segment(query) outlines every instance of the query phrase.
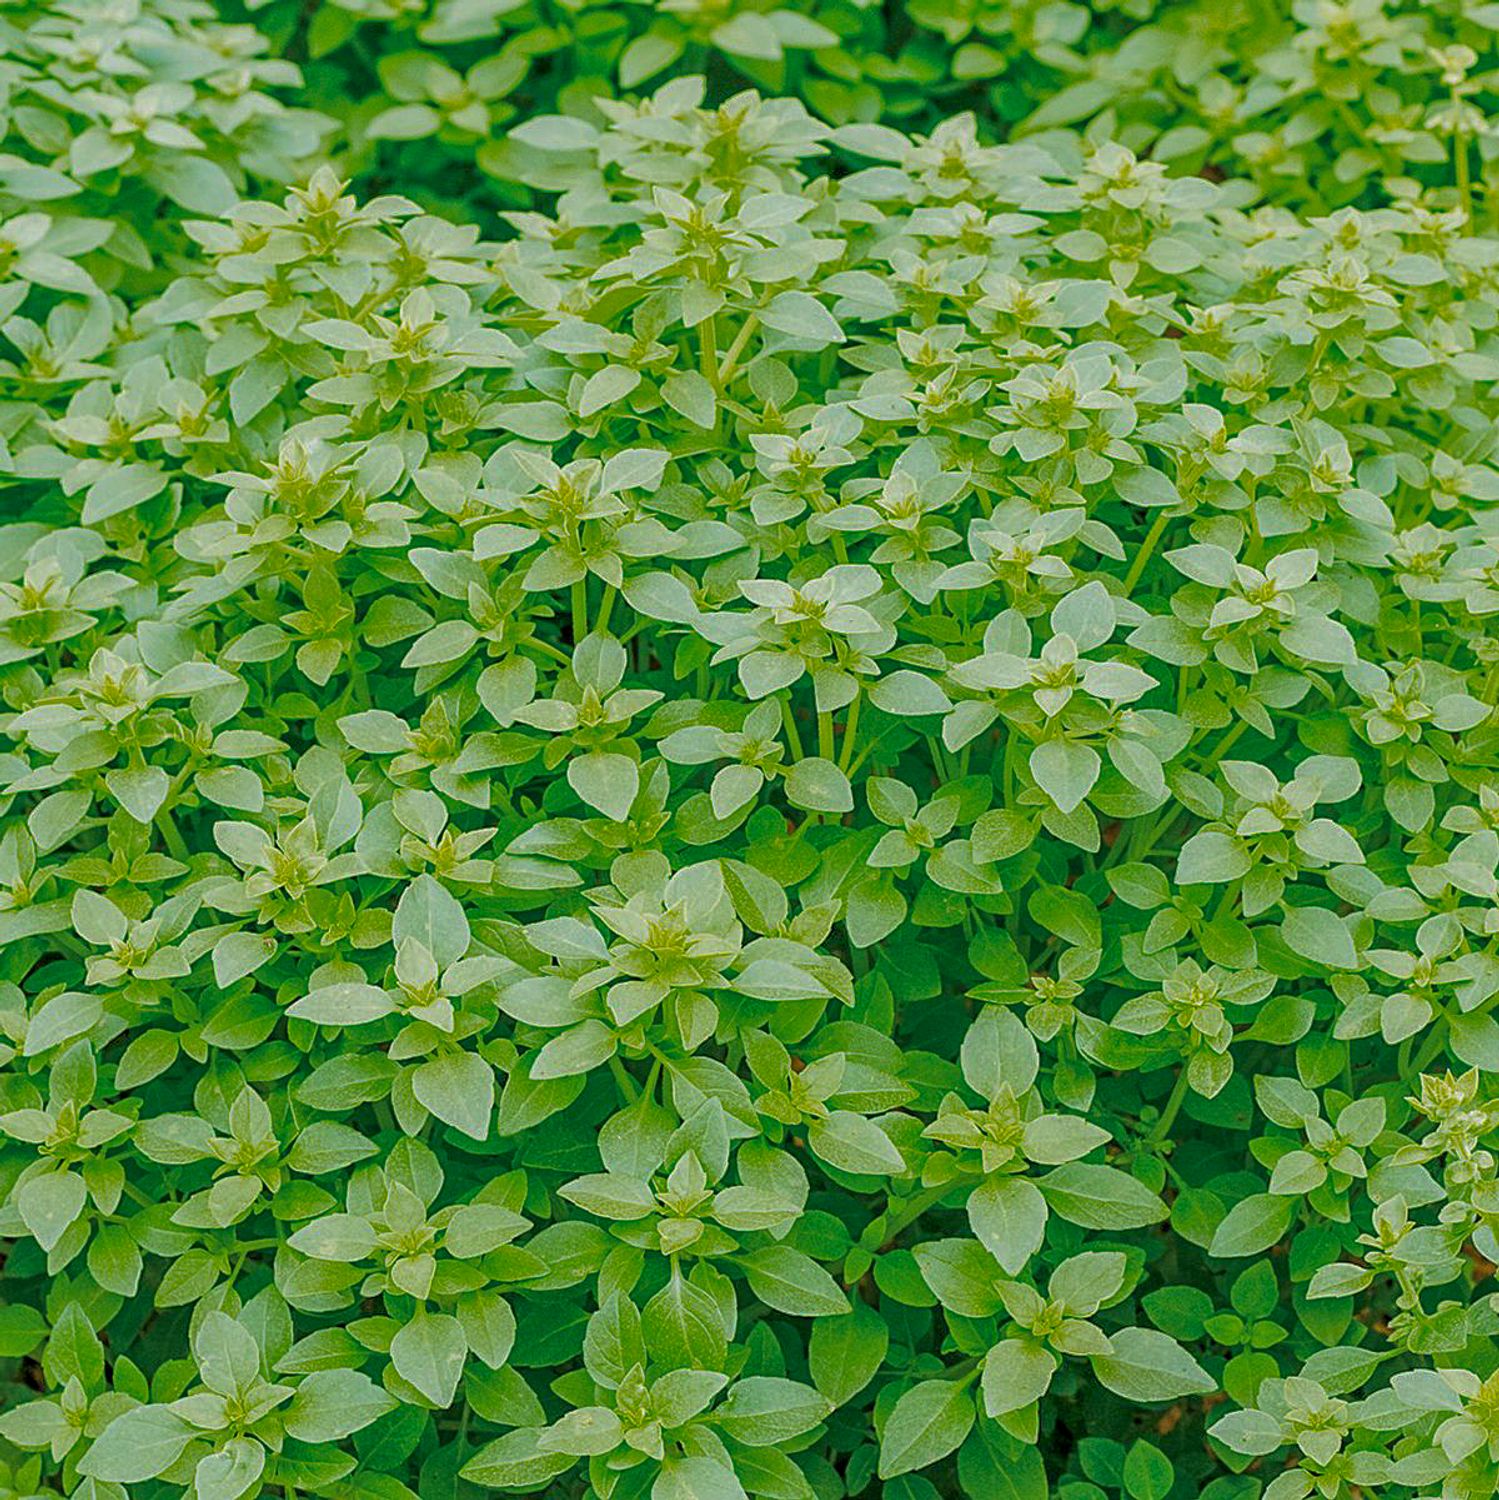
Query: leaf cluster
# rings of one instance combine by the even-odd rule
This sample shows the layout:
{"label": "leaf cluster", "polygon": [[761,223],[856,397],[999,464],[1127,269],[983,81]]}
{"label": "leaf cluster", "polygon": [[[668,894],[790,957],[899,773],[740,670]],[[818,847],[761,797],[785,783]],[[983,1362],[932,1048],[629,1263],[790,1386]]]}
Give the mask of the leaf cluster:
{"label": "leaf cluster", "polygon": [[[847,75],[820,37],[745,88],[724,63],[756,28],[826,25],[898,67],[887,11],[584,9],[491,108],[366,153],[359,119],[429,123],[394,45],[449,47],[501,80],[539,12],[478,5],[266,6],[253,25],[189,0],[151,0],[117,17],[65,2],[8,9],[0,239],[0,1492],[27,1500],[462,1500],[495,1490],[620,1500],[1018,1497],[1022,1500],[1489,1500],[1499,1483],[1499,652],[1499,257],[1483,74],[1420,49],[1493,28],[1489,7],[1358,10],[1360,27],[1300,4],[1260,43],[1209,61],[1172,49],[1177,128],[1191,134],[1213,78],[1308,59],[1316,78],[1252,107],[1306,147],[1280,193],[1228,125],[1178,151],[1138,124],[1166,73],[1083,106],[1055,76],[1144,55],[1199,10],[1089,20],[1076,8],[975,8],[972,34],[913,7],[911,38],[952,69],[990,45],[1002,59],[983,84],[835,107],[815,84]],[[1443,152],[1392,159],[1366,65],[1451,95]],[[680,33],[681,49],[636,78],[617,74],[631,48]],[[595,75],[574,65],[587,17],[619,42]],[[354,58],[397,102],[353,93]],[[484,206],[445,212],[452,181]]]}

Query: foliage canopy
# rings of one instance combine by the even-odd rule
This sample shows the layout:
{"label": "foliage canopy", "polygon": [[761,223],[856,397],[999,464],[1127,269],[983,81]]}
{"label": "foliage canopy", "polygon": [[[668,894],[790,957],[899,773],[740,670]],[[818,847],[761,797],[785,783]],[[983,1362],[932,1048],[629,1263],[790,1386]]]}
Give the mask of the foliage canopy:
{"label": "foliage canopy", "polygon": [[1242,26],[1219,4],[579,4],[25,0],[4,8],[0,243],[0,1495],[9,1500],[469,1500],[493,1489],[618,1500],[1012,1497],[1016,1500],[1488,1500],[1499,1488],[1499,630],[1499,286],[1494,5],[1297,3]]}

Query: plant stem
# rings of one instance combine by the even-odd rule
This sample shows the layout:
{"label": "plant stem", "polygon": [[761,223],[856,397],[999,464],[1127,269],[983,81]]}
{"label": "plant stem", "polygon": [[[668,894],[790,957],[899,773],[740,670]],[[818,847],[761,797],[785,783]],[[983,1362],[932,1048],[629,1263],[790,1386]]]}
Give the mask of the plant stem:
{"label": "plant stem", "polygon": [[1167,1139],[1188,1093],[1189,1085],[1187,1068],[1184,1064],[1178,1074],[1171,1093],[1163,1110],[1146,1141],[1147,1147],[1154,1149]]}
{"label": "plant stem", "polygon": [[608,1066],[626,1102],[634,1102],[640,1095],[634,1080],[617,1054],[608,1058]]}
{"label": "plant stem", "polygon": [[1166,507],[1157,515],[1145,537],[1123,581],[1123,593],[1127,598],[1132,594],[1146,567],[1170,520],[1170,507]]}
{"label": "plant stem", "polygon": [[838,761],[839,766],[846,774],[849,769],[855,745],[863,691],[858,691],[849,705],[844,724],[842,745]]}
{"label": "plant stem", "polygon": [[573,639],[574,647],[588,635],[587,576],[573,583],[571,590],[571,612]]}
{"label": "plant stem", "polygon": [[958,1187],[965,1185],[967,1179],[961,1176],[924,1189],[913,1197],[904,1201],[899,1211],[893,1214],[888,1212],[875,1222],[880,1224],[880,1244],[887,1244],[931,1207]]}
{"label": "plant stem", "polygon": [[717,390],[720,384],[720,378],[717,348],[716,320],[714,316],[709,316],[699,325],[700,333],[701,368],[703,376]]}
{"label": "plant stem", "polygon": [[750,313],[727,350],[724,359],[717,372],[716,387],[720,389],[726,386],[737,369],[737,363],[751,337],[759,325],[759,313]]}
{"label": "plant stem", "polygon": [[1455,121],[1453,149],[1456,183],[1459,202],[1464,214],[1464,235],[1472,235],[1474,231],[1474,217],[1469,158],[1469,145],[1467,132],[1462,123],[1462,102],[1455,89],[1452,94]]}
{"label": "plant stem", "polygon": [[789,699],[782,699],[783,720],[786,732],[789,747],[794,761],[800,761],[804,755],[799,734]]}
{"label": "plant stem", "polygon": [[617,596],[617,590],[611,585],[605,587],[601,601],[597,618],[594,623],[593,629],[600,634],[606,633],[610,616]]}
{"label": "plant stem", "polygon": [[831,760],[835,753],[834,726],[831,713],[822,710],[818,715],[818,753],[821,758]]}

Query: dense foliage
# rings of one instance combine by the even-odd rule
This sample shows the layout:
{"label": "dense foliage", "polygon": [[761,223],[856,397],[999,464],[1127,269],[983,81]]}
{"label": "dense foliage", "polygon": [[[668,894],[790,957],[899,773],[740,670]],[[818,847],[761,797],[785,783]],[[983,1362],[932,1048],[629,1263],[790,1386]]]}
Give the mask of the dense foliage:
{"label": "dense foliage", "polygon": [[1138,6],[581,6],[280,0],[242,13],[183,0],[28,0],[0,11],[5,94],[0,213],[0,1494],[6,1500],[470,1500],[494,1489],[602,1499],[1488,1500],[1499,1488],[1499,368],[1493,5],[1258,5],[1250,28],[1213,0]]}
{"label": "dense foliage", "polygon": [[707,73],[714,104],[751,84],[768,94],[793,93],[832,124],[878,120],[927,128],[960,109],[976,110],[985,139],[1101,119],[1105,134],[1180,171],[1247,176],[1273,200],[1321,210],[1354,201],[1394,176],[1428,177],[1452,163],[1455,140],[1499,152],[1484,107],[1495,103],[1492,70],[1499,61],[1499,6],[1464,0],[1100,0],[1092,7],[1064,0],[717,0],[328,0],[252,0],[248,14],[291,53],[307,59],[310,96],[348,126],[352,164],[402,191],[418,183],[450,213],[465,216],[476,194],[513,202],[528,173],[508,133],[517,120],[558,108],[600,121],[592,99],[656,87],[671,73]]}

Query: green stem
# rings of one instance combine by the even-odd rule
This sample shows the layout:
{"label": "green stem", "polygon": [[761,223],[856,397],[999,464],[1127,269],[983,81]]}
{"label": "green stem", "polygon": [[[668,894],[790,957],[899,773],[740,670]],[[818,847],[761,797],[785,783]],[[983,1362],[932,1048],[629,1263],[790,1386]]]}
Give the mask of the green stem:
{"label": "green stem", "polygon": [[716,327],[716,318],[710,315],[699,325],[700,333],[701,370],[704,377],[717,390],[720,383]]}
{"label": "green stem", "polygon": [[[1429,1036],[1412,1064],[1412,1074],[1417,1076],[1424,1072],[1446,1047],[1449,1022],[1447,1015],[1443,1014],[1436,1021]],[[1405,1081],[1406,1075],[1402,1073],[1401,1082]]]}
{"label": "green stem", "polygon": [[564,667],[571,667],[571,658],[557,646],[533,636],[525,644],[541,652]]}
{"label": "green stem", "polygon": [[571,590],[571,609],[573,640],[575,646],[585,639],[588,633],[587,576],[573,583]]}
{"label": "green stem", "polygon": [[593,629],[598,633],[602,634],[606,633],[610,617],[617,595],[616,589],[611,585],[606,586],[601,601],[597,618],[594,623]]}
{"label": "green stem", "polygon": [[724,359],[717,372],[716,386],[721,389],[726,386],[737,369],[738,361],[751,337],[759,325],[759,313],[750,313],[726,352]]}
{"label": "green stem", "polygon": [[1146,1140],[1147,1147],[1154,1149],[1167,1139],[1189,1091],[1188,1071],[1184,1065],[1178,1073],[1173,1089],[1161,1114]]}
{"label": "green stem", "polygon": [[1240,890],[1239,884],[1235,882],[1228,885],[1209,919],[1210,923],[1215,923],[1226,915],[1230,913],[1238,898]]}
{"label": "green stem", "polygon": [[[955,1189],[966,1184],[966,1178],[961,1176],[924,1189],[902,1203],[898,1211],[889,1210],[871,1225],[871,1230],[878,1224],[879,1244],[883,1245],[892,1240],[930,1208]],[[876,1249],[877,1245],[864,1248]]]}
{"label": "green stem", "polygon": [[862,691],[856,693],[848,708],[844,724],[842,746],[838,762],[840,768],[847,774],[850,766],[855,745],[862,698]]}
{"label": "green stem", "polygon": [[627,1103],[633,1102],[640,1096],[634,1080],[617,1054],[608,1058],[608,1065],[619,1089]]}
{"label": "green stem", "polygon": [[1472,235],[1474,218],[1467,131],[1461,125],[1461,100],[1454,90],[1453,104],[1457,122],[1454,132],[1454,163],[1458,198],[1464,214],[1464,235]]}
{"label": "green stem", "polygon": [[1227,730],[1204,764],[1204,769],[1216,766],[1237,741],[1250,727],[1247,721],[1241,720]]}
{"label": "green stem", "polygon": [[799,734],[789,698],[782,698],[783,720],[789,745],[794,761],[800,761],[804,755]]}
{"label": "green stem", "polygon": [[156,816],[155,822],[163,837],[168,849],[173,857],[185,863],[190,860],[190,850],[177,827],[168,804],[163,806]]}
{"label": "green stem", "polygon": [[1131,595],[1155,549],[1165,531],[1170,519],[1170,507],[1166,507],[1157,515],[1142,543],[1123,582],[1123,593],[1127,598]]}

